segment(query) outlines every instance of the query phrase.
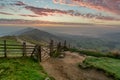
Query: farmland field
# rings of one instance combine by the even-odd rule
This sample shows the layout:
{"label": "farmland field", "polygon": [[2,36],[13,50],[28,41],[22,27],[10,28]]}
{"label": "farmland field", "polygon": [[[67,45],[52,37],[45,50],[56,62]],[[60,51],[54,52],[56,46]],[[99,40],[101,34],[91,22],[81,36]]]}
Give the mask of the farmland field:
{"label": "farmland field", "polygon": [[115,79],[116,80],[120,80],[120,60],[118,59],[109,58],[105,57],[88,57],[84,60],[83,64],[87,66],[87,67],[99,69],[105,71],[106,74],[109,75],[113,76]]}

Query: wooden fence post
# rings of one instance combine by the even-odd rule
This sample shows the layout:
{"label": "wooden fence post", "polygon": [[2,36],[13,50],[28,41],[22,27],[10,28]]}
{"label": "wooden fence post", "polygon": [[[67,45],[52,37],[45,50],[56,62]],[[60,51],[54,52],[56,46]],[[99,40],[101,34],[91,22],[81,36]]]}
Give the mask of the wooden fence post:
{"label": "wooden fence post", "polygon": [[57,46],[57,53],[60,53],[61,51],[61,42],[59,42]]}
{"label": "wooden fence post", "polygon": [[38,50],[37,48],[38,52],[37,50],[38,58],[38,62],[41,62],[42,61],[41,52],[41,46],[38,46]]}
{"label": "wooden fence post", "polygon": [[64,42],[64,46],[62,47],[66,48],[67,46],[66,39]]}
{"label": "wooden fence post", "polygon": [[54,44],[54,41],[52,40],[51,39],[49,47],[50,49],[50,53],[49,54],[51,58],[53,52],[54,46],[53,48]]}
{"label": "wooden fence post", "polygon": [[27,43],[23,42],[23,56],[26,56],[26,44]]}
{"label": "wooden fence post", "polygon": [[71,46],[69,42],[69,47],[68,47],[70,50]]}
{"label": "wooden fence post", "polygon": [[66,40],[64,41],[63,50],[65,51],[67,48],[67,44]]}
{"label": "wooden fence post", "polygon": [[7,51],[6,44],[6,40],[4,40],[4,56],[6,59],[7,55]]}

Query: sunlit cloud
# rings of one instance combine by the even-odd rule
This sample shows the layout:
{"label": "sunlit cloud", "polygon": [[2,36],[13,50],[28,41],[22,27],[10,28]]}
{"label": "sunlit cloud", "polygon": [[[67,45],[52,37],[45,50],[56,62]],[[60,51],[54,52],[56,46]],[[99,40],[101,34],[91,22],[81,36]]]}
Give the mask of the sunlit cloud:
{"label": "sunlit cloud", "polygon": [[60,10],[56,9],[51,9],[45,8],[41,8],[30,6],[26,6],[25,8],[34,12],[35,14],[47,16],[48,15],[53,15],[51,14],[55,13],[58,14],[56,13],[63,14],[67,14],[67,12],[65,11]]}
{"label": "sunlit cloud", "polygon": [[29,17],[38,17],[40,16],[34,15],[24,14],[20,14],[20,16]]}
{"label": "sunlit cloud", "polygon": [[97,10],[101,10],[99,11],[103,10],[102,11],[112,12],[110,13],[120,14],[120,0],[53,0],[54,3],[67,4],[68,5],[77,6],[81,6],[91,8]]}
{"label": "sunlit cloud", "polygon": [[14,14],[4,12],[0,12],[0,14],[7,15],[12,15]]}
{"label": "sunlit cloud", "polygon": [[[32,2],[25,0],[0,0],[0,19],[11,19],[7,21],[5,21],[9,23],[10,20],[19,19],[23,20],[25,22],[24,20],[32,20],[31,21],[31,23],[33,23],[32,21],[38,21],[36,20],[45,21],[57,22],[71,23],[95,23],[100,24],[98,23],[107,24],[109,21],[111,25],[112,24],[120,24],[119,21],[120,23],[120,2],[119,0],[46,0],[46,3],[45,0],[31,0]],[[84,13],[84,8],[87,8],[87,10],[92,10],[96,11],[95,13],[93,12],[85,11]],[[14,21],[12,22],[19,23],[18,21]],[[36,23],[39,24],[39,23],[40,22]],[[55,5],[58,4],[60,5]],[[83,10],[78,10],[81,9]],[[108,14],[110,15],[105,15]],[[51,3],[49,2],[51,1]],[[82,5],[82,9],[81,7]],[[106,12],[108,13],[105,13]]]}
{"label": "sunlit cloud", "polygon": [[33,12],[38,15],[43,16],[47,16],[51,15],[49,16],[61,15],[59,16],[65,15],[69,15],[73,17],[75,16],[76,17],[77,15],[78,19],[80,17],[89,18],[93,19],[92,18],[106,20],[120,20],[120,19],[117,19],[113,17],[107,16],[103,16],[99,14],[93,15],[95,14],[86,13],[88,14],[83,14],[79,12],[72,10],[63,10],[53,9],[45,8],[41,8],[30,6],[26,6],[25,8],[32,11]]}
{"label": "sunlit cloud", "polygon": [[27,5],[21,1],[17,1],[14,5],[20,6]]}

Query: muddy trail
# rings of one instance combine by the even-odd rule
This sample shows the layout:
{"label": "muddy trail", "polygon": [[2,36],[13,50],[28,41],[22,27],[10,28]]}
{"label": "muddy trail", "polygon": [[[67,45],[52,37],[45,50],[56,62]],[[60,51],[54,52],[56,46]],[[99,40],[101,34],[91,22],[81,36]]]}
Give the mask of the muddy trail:
{"label": "muddy trail", "polygon": [[109,78],[106,76],[105,75],[103,72],[100,72],[92,69],[88,70],[80,69],[78,66],[78,64],[82,62],[85,58],[86,57],[81,56],[78,54],[77,53],[65,52],[66,56],[65,58],[54,58],[56,59],[51,58],[46,61],[41,63],[41,64],[45,70],[49,75],[53,77],[57,80],[111,80],[113,79]]}

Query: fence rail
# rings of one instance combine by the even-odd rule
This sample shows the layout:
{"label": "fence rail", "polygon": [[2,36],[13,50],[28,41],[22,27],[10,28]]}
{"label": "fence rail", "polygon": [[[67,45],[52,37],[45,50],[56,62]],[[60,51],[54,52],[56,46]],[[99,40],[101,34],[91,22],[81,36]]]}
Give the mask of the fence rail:
{"label": "fence rail", "polygon": [[55,50],[58,54],[59,53],[62,51],[63,47],[64,49],[68,47],[66,45],[66,40],[63,45],[60,43],[62,42],[60,42],[55,45],[53,40],[51,40],[49,45],[48,46],[34,45],[26,45],[26,44],[24,41],[23,44],[10,44],[6,43],[6,40],[4,40],[3,43],[0,43],[0,57],[3,57],[4,55],[5,58],[11,56],[17,57],[24,56],[22,57],[26,56],[30,56],[35,58],[40,62],[43,60],[41,59],[46,59],[53,56]]}
{"label": "fence rail", "polygon": [[[25,41],[23,44],[8,44],[6,40],[4,40],[3,43],[0,43],[0,58],[2,56],[7,57],[11,56],[9,55],[14,56],[24,56],[28,54],[25,54],[29,52],[27,51],[31,52],[33,52],[28,50],[33,50],[34,48],[34,46],[32,45],[26,45]],[[19,54],[20,55],[18,55],[18,54]]]}

